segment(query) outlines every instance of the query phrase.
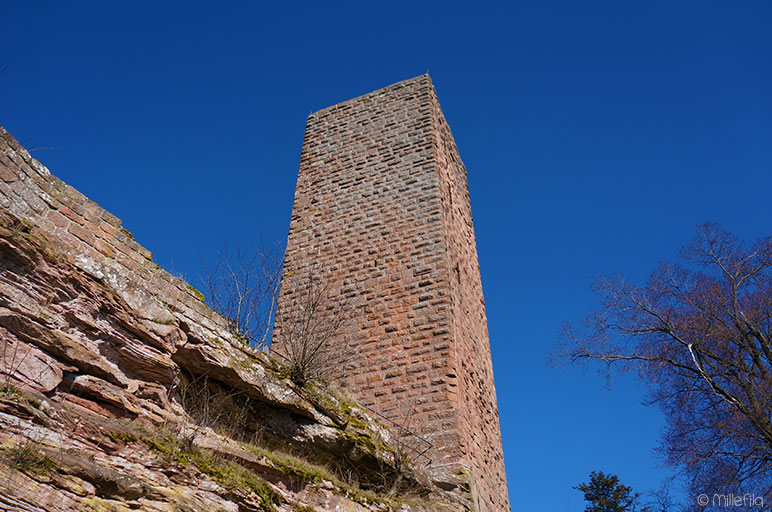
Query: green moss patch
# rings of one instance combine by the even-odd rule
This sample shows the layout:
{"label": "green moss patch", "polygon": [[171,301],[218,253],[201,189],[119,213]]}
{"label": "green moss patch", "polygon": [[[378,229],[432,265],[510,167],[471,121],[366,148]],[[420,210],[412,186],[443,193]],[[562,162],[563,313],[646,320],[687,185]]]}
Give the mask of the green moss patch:
{"label": "green moss patch", "polygon": [[184,467],[193,465],[202,473],[207,475],[227,490],[240,492],[246,495],[254,493],[259,499],[262,506],[267,510],[272,512],[276,511],[275,505],[282,503],[281,497],[277,495],[266,481],[247,468],[233,461],[224,458],[208,450],[199,448],[167,431],[159,430],[147,431],[141,435],[141,441],[147,445],[150,450],[174,461]]}
{"label": "green moss patch", "polygon": [[258,456],[268,459],[276,469],[280,471],[285,475],[299,478],[306,481],[316,483],[320,483],[324,480],[331,482],[336,485],[346,485],[341,482],[326,468],[318,465],[312,464],[300,458],[281,452],[268,450],[246,443],[241,443],[241,446]]}
{"label": "green moss patch", "polygon": [[[364,490],[344,482],[333,474],[328,468],[314,464],[295,456],[281,452],[268,450],[246,443],[241,443],[242,447],[261,457],[268,459],[274,468],[278,470],[284,475],[297,478],[313,484],[321,484],[324,480],[333,484],[333,493],[345,497],[363,505],[380,504],[386,504],[391,503],[389,499],[369,490]],[[316,510],[312,507],[307,510]]]}
{"label": "green moss patch", "polygon": [[110,437],[117,441],[119,441],[127,444],[134,443],[138,442],[139,440],[138,436],[132,433],[126,432],[110,432]]}
{"label": "green moss patch", "polygon": [[36,409],[41,410],[42,406],[38,401],[25,395],[20,389],[13,385],[2,385],[0,388],[0,399],[4,398],[20,403],[29,405]]}
{"label": "green moss patch", "polygon": [[120,231],[126,235],[129,239],[133,240],[134,238],[133,234],[128,230],[125,227],[121,226],[120,229]]}
{"label": "green moss patch", "polygon": [[186,283],[187,288],[197,299],[203,303],[205,303],[205,298],[204,294],[191,285]]}
{"label": "green moss patch", "polygon": [[56,466],[53,460],[41,452],[37,446],[30,442],[26,442],[10,449],[7,454],[10,465],[19,471],[39,475],[44,475],[50,473]]}

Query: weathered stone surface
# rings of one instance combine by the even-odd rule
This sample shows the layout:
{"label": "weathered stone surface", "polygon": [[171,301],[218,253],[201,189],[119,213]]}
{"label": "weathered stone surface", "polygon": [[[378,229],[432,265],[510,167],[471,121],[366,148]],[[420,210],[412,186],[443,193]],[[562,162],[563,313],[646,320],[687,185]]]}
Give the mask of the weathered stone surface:
{"label": "weathered stone surface", "polygon": [[57,360],[33,346],[12,338],[8,331],[0,329],[0,335],[7,340],[3,351],[0,355],[0,366],[14,379],[43,392],[49,392],[56,388],[61,382],[63,377],[62,366]]}
{"label": "weathered stone surface", "polygon": [[51,485],[47,482],[40,482],[25,473],[19,472],[7,466],[0,465],[0,510],[32,512],[41,510],[55,512],[75,511],[80,510],[88,493],[82,496],[55,485]]}
{"label": "weathered stone surface", "polygon": [[[90,485],[99,496],[110,498],[120,498],[128,500],[133,500],[144,496],[148,491],[148,486],[142,483],[138,478],[122,473],[101,465],[86,457],[62,451],[42,450],[44,454],[53,460],[58,470],[57,474],[61,473],[79,478]],[[84,487],[84,491],[87,495],[89,490]]]}
{"label": "weathered stone surface", "polygon": [[119,385],[126,385],[128,380],[122,372],[105,360],[95,351],[73,339],[64,333],[41,325],[30,318],[0,307],[0,326],[23,341],[36,345],[67,364],[73,365],[82,371],[93,374]]}
{"label": "weathered stone surface", "polygon": [[64,387],[68,392],[86,396],[111,405],[132,414],[138,414],[140,409],[133,398],[133,395],[125,390],[96,377],[89,375],[70,375],[64,382]]}
{"label": "weathered stone surface", "polygon": [[219,343],[189,342],[181,347],[174,353],[173,358],[179,365],[197,374],[205,375],[213,379],[227,384],[261,401],[281,406],[314,420],[330,424],[330,419],[320,414],[311,404],[304,400],[293,390],[288,381],[281,382],[277,377],[267,377],[265,366],[250,359],[244,353],[240,354]]}

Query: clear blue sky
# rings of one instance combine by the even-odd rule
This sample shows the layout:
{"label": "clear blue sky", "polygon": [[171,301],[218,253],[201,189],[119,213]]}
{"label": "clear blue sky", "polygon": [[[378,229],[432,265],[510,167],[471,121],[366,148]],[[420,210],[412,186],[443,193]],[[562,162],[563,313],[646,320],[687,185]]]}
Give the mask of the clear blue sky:
{"label": "clear blue sky", "polygon": [[672,259],[698,222],[711,219],[749,239],[770,234],[772,177],[772,5],[767,1],[513,2],[507,7],[483,3],[415,2],[319,2],[263,6],[258,2],[0,2],[0,65],[10,65],[0,77],[0,122],[29,148],[53,148],[33,152],[53,172],[117,215],[163,267],[176,269],[194,282],[199,271],[198,253],[209,258],[224,243],[248,247],[261,232],[265,238],[286,236],[306,115],[313,111],[429,70],[468,171],[492,347],[511,498],[514,510],[583,510],[580,492],[570,489],[595,469],[616,473],[640,492],[655,487],[668,474],[652,451],[663,423],[658,409],[640,405],[644,389],[631,378],[614,379],[611,391],[594,371],[569,370],[559,373],[545,365],[546,355],[557,340],[561,321],[579,321],[595,304],[588,290],[592,276],[617,269],[640,280],[661,260]]}

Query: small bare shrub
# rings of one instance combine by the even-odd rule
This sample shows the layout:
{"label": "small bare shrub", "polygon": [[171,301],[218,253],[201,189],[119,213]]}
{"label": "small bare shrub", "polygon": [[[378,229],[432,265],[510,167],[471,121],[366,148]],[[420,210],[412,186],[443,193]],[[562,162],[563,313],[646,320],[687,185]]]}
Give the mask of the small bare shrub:
{"label": "small bare shrub", "polygon": [[0,368],[2,372],[2,378],[0,385],[0,394],[13,395],[18,393],[18,389],[13,382],[13,378],[18,372],[30,352],[29,350],[23,351],[20,350],[21,343],[16,339],[13,343],[4,335],[1,343],[2,357],[2,364]]}
{"label": "small bare shrub", "polygon": [[224,436],[236,439],[246,438],[246,429],[251,408],[249,398],[244,396],[240,391],[228,389],[204,376],[181,375],[176,391],[182,406],[189,418],[190,422],[183,430],[180,437],[188,451],[194,446],[195,440],[205,429],[210,429]]}
{"label": "small bare shrub", "polygon": [[422,490],[415,486],[416,471],[421,467],[421,463],[432,463],[426,453],[432,446],[427,436],[420,436],[414,432],[416,416],[416,410],[418,403],[414,398],[404,402],[400,409],[398,419],[393,422],[391,430],[393,437],[389,445],[392,450],[392,464],[390,482],[388,486],[392,494],[402,494],[416,492]]}
{"label": "small bare shrub", "polygon": [[277,243],[275,246],[248,252],[236,251],[230,253],[226,247],[220,252],[218,262],[212,268],[202,264],[208,297],[210,307],[225,317],[231,332],[246,343],[259,348],[267,347],[270,342],[277,297],[281,277],[282,261],[280,247]]}
{"label": "small bare shrub", "polygon": [[[353,348],[342,334],[350,322],[354,305],[353,300],[343,295],[338,289],[336,294],[328,282],[321,282],[310,273],[298,287],[289,288],[298,291],[294,300],[276,316],[277,333],[279,340],[273,353],[279,357],[284,372],[296,385],[303,386],[312,382],[329,382],[351,358],[353,354]],[[296,283],[285,279],[285,283]]]}

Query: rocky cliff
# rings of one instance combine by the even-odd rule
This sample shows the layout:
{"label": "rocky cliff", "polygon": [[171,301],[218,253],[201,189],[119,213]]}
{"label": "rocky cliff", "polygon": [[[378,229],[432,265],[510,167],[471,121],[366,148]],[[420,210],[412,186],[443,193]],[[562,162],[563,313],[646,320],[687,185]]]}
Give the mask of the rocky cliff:
{"label": "rocky cliff", "polygon": [[207,308],[200,293],[152,262],[152,254],[134,241],[119,220],[56,178],[0,127],[0,503],[0,510],[48,510],[311,511],[315,510],[386,511],[470,510],[464,471],[433,475],[405,461],[396,436],[346,395],[322,386],[299,387],[282,377],[282,368],[269,356],[245,345],[228,332],[226,320]]}

